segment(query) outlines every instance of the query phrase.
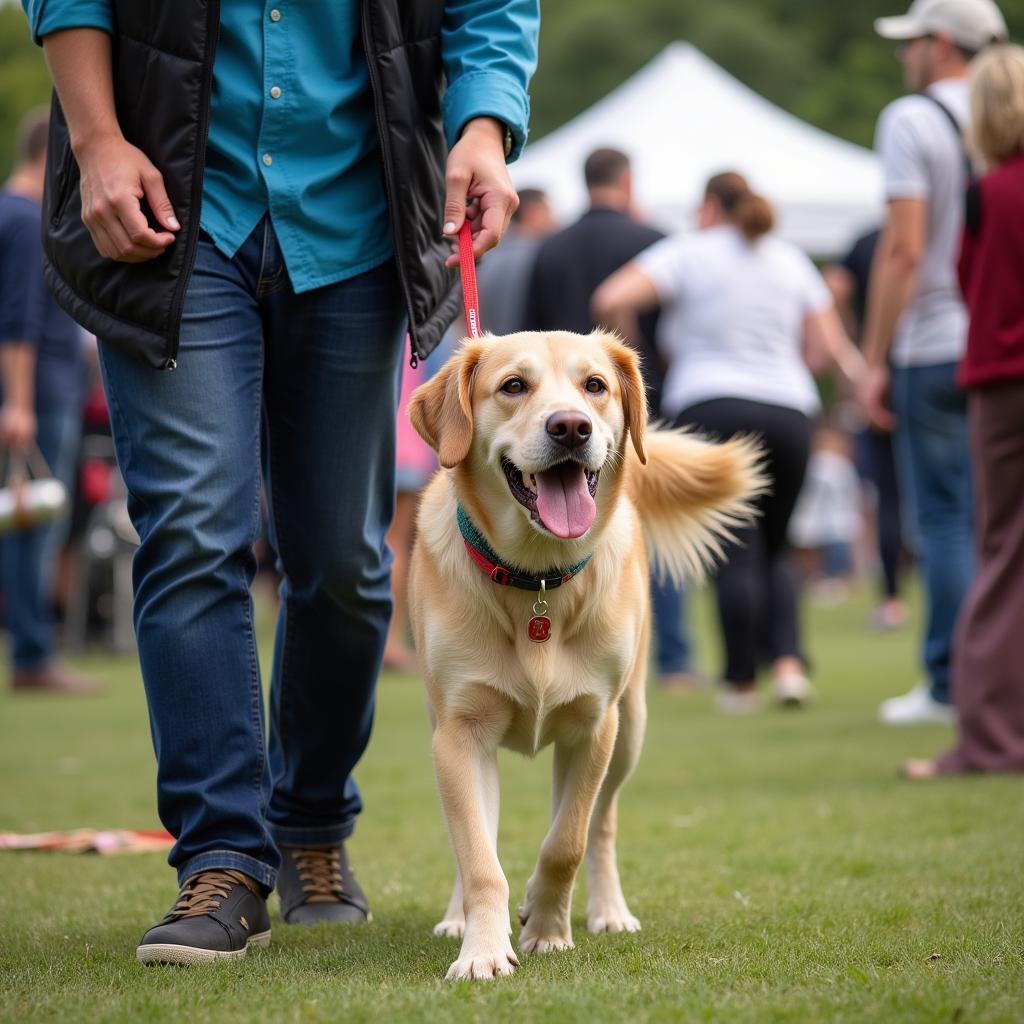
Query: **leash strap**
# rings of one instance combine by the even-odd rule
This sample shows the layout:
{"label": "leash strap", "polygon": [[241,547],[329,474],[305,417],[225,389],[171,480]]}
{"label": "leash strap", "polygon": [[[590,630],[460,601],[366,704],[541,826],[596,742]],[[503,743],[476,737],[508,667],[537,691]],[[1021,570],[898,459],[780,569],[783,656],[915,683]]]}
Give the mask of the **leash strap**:
{"label": "leash strap", "polygon": [[[470,223],[467,217],[460,229],[458,239],[460,269],[463,297],[464,313],[468,331],[471,337],[478,338],[481,334],[479,312],[479,301],[476,272]],[[415,370],[420,363],[410,336],[406,335],[410,349],[410,367]]]}
{"label": "leash strap", "polygon": [[467,218],[460,229],[458,238],[460,266],[465,316],[468,332],[471,337],[477,338],[481,336],[477,280],[470,224]]}

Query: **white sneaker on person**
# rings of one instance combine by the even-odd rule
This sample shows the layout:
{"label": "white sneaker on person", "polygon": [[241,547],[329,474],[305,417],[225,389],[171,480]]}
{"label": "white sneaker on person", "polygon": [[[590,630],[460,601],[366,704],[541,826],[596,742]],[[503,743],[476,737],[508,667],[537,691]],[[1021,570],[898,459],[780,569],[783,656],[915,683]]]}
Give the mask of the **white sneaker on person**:
{"label": "white sneaker on person", "polygon": [[793,708],[802,706],[809,702],[814,695],[814,687],[804,675],[796,673],[790,673],[784,675],[776,676],[773,681],[773,686],[776,700],[781,706]]}
{"label": "white sneaker on person", "polygon": [[761,696],[756,688],[740,689],[731,686],[727,686],[720,690],[716,699],[716,709],[722,713],[736,715],[746,715],[756,713],[761,710]]}
{"label": "white sneaker on person", "polygon": [[933,724],[953,724],[955,720],[955,710],[951,705],[943,704],[933,699],[927,682],[921,682],[906,694],[883,701],[879,708],[879,718],[883,724],[898,726]]}

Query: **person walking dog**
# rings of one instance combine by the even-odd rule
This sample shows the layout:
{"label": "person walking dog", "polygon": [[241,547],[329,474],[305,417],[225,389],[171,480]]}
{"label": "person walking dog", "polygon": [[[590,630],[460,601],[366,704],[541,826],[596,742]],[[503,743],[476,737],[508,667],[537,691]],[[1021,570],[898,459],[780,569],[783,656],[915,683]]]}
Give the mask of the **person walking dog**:
{"label": "person walking dog", "polygon": [[[460,304],[451,244],[469,209],[477,257],[498,243],[517,202],[505,165],[524,145],[539,23],[538,0],[219,3],[215,0],[185,0],[171,7],[118,0],[22,0],[56,84],[44,216],[45,276],[59,303],[97,336],[117,451],[140,544],[135,561],[135,626],[157,760],[159,816],[177,840],[169,857],[182,887],[174,906],[137,946],[140,961],[183,963],[237,956],[271,938],[265,898],[276,884],[285,923],[367,920],[370,906],[349,868],[345,847],[363,803],[351,774],[369,739],[376,684],[391,610],[386,534],[394,503],[395,426],[404,336],[411,335],[413,365],[433,349]],[[264,715],[250,592],[262,477],[269,499],[271,536],[283,576],[269,704],[269,744],[264,744]]]}

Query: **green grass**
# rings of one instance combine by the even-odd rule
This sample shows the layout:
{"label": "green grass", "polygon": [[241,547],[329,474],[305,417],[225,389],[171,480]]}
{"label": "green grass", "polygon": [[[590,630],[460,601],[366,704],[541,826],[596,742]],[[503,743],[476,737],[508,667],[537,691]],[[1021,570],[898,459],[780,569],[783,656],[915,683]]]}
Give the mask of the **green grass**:
{"label": "green grass", "polygon": [[[161,855],[114,858],[35,853],[0,854],[0,1020],[179,1021],[583,1021],[1024,1021],[1024,791],[1018,778],[963,779],[913,786],[896,778],[902,757],[938,753],[952,738],[947,729],[885,730],[875,722],[876,703],[914,683],[913,633],[881,636],[866,631],[863,601],[842,608],[808,610],[808,633],[821,700],[807,713],[776,712],[739,720],[716,716],[708,693],[683,698],[652,694],[648,740],[638,771],[625,790],[620,818],[620,865],[627,897],[645,927],[636,935],[594,937],[584,928],[582,891],[576,894],[575,951],[526,960],[513,978],[485,984],[447,985],[442,979],[458,943],[429,934],[447,902],[452,864],[434,792],[421,687],[414,679],[383,679],[374,739],[358,774],[368,808],[349,849],[376,916],[367,928],[298,930],[281,926],[274,907],[274,943],[241,963],[189,969],[142,969],[132,958],[137,937],[170,906],[176,884]],[[85,825],[154,827],[154,771],[141,686],[134,663],[93,657],[81,663],[111,682],[106,697],[76,700],[0,697],[0,827],[27,831]],[[504,756],[500,852],[516,903],[547,823],[549,752],[532,762]],[[704,661],[715,658],[706,601],[698,614]]]}

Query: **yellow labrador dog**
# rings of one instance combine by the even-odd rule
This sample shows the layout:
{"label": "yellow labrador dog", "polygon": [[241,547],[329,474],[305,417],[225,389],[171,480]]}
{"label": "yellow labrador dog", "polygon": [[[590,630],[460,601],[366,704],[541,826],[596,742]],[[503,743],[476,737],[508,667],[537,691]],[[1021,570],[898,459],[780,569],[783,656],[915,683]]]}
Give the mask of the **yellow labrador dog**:
{"label": "yellow labrador dog", "polygon": [[650,627],[648,555],[676,577],[697,570],[720,550],[720,539],[749,515],[748,499],[761,487],[756,446],[747,439],[714,445],[679,432],[645,431],[647,409],[636,355],[614,337],[597,331],[587,337],[560,331],[471,339],[411,399],[412,425],[437,452],[442,466],[422,498],[410,577],[410,600],[414,633],[433,723],[433,752],[440,795],[458,866],[452,901],[434,933],[464,938],[448,979],[487,978],[512,973],[518,961],[510,940],[509,888],[497,856],[499,745],[530,755],[553,743],[553,817],[520,908],[519,950],[525,955],[572,947],[570,900],[578,869],[586,853],[589,878],[587,918],[591,932],[638,931],[620,886],[615,851],[617,793],[637,761],[645,726],[645,683]]}

